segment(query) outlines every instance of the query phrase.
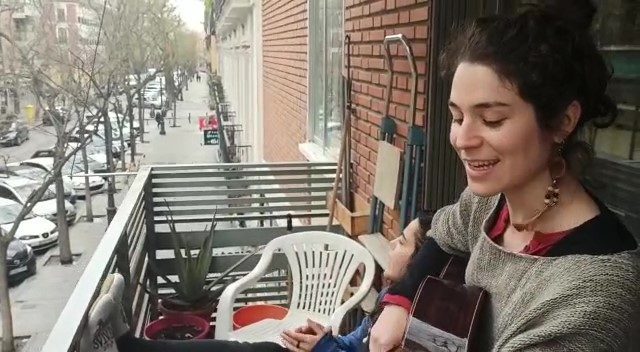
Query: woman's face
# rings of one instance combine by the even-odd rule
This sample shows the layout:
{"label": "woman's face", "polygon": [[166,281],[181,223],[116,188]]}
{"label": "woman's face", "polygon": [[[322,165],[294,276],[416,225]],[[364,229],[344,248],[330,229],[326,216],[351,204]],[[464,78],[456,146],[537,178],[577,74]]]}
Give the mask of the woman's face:
{"label": "woman's face", "polygon": [[402,234],[391,242],[392,249],[390,255],[389,267],[384,271],[383,276],[385,283],[389,284],[398,281],[404,274],[412,256],[416,249],[416,241],[421,232],[421,231],[418,219],[415,219],[407,225]]}
{"label": "woman's face", "polygon": [[542,131],[537,123],[533,106],[520,97],[515,86],[503,80],[489,66],[463,62],[458,66],[453,79],[449,105],[452,116],[452,123],[450,133],[450,141],[465,166],[468,184],[473,193],[483,196],[488,196],[519,189],[525,186],[534,179],[548,174],[548,161],[553,141],[550,135]]}

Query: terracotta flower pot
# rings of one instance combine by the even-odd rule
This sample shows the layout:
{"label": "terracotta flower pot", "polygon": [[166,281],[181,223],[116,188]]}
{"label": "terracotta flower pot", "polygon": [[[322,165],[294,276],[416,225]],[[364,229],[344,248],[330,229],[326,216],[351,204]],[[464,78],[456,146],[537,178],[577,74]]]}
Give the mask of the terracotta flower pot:
{"label": "terracotta flower pot", "polygon": [[265,319],[272,319],[281,320],[285,318],[288,312],[288,309],[277,305],[265,304],[252,304],[240,308],[233,313],[233,329],[235,330],[256,323]]}
{"label": "terracotta flower pot", "polygon": [[179,316],[190,315],[194,315],[202,318],[209,322],[211,321],[211,317],[217,306],[217,301],[209,302],[199,305],[190,307],[186,307],[173,304],[169,301],[161,299],[158,302],[158,309],[164,317]]}
{"label": "terracotta flower pot", "polygon": [[209,337],[210,329],[210,322],[198,316],[183,314],[185,315],[179,315],[167,317],[163,317],[157,320],[153,321],[145,327],[144,334],[144,338],[151,340],[163,340],[161,339],[178,340],[205,339]]}

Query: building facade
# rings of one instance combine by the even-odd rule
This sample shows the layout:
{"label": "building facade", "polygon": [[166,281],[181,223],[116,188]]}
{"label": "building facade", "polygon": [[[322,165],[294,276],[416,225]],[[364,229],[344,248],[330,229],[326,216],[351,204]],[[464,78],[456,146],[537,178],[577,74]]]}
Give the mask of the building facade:
{"label": "building facade", "polygon": [[[428,147],[425,159],[427,170],[420,181],[422,206],[433,210],[455,201],[465,184],[464,173],[448,141],[448,85],[438,75],[438,55],[455,28],[476,17],[496,13],[513,13],[533,0],[243,0],[219,2],[224,10],[216,18],[221,75],[233,110],[237,112],[237,122],[251,126],[252,134],[245,135],[245,143],[252,145],[252,161],[336,160],[339,148],[344,106],[343,76],[346,72],[345,38],[349,37],[352,86],[350,94],[354,105],[350,142],[352,189],[366,199],[372,194],[380,126],[383,117],[387,77],[382,43],[385,36],[402,33],[409,39],[417,65],[418,77],[415,124],[426,130]],[[599,160],[605,162],[606,175],[618,175],[614,182],[593,189],[639,234],[640,230],[640,207],[639,184],[626,185],[624,179],[639,174],[640,143],[637,134],[640,129],[640,65],[640,5],[634,0],[595,1],[599,10],[593,32],[603,52],[616,71],[609,91],[619,103],[620,116],[614,126],[601,130],[592,129],[587,137],[594,146]],[[410,125],[410,70],[402,48],[392,44],[391,51],[394,73],[389,114],[397,124],[396,146],[404,150]],[[390,212],[384,216],[384,233],[390,238],[400,233],[396,212]],[[246,6],[245,10],[230,10],[238,4]]]}
{"label": "building facade", "polygon": [[3,74],[3,78],[0,82],[2,92],[0,101],[1,105],[9,105],[10,92],[15,88],[19,97],[26,89],[25,85],[30,82],[21,82],[17,79],[24,67],[20,51],[36,63],[40,63],[44,60],[51,60],[55,62],[61,60],[70,60],[74,57],[87,58],[92,52],[96,44],[99,25],[96,9],[92,8],[87,1],[70,1],[45,0],[37,2],[32,0],[17,0],[6,4],[0,14],[0,31],[8,36],[14,43],[10,43],[6,38],[0,39],[0,70]]}

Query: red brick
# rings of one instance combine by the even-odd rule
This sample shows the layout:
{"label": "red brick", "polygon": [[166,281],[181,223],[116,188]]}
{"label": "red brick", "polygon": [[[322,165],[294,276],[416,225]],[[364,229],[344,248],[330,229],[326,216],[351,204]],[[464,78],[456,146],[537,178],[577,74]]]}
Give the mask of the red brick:
{"label": "red brick", "polygon": [[410,12],[408,11],[403,11],[399,13],[399,23],[408,23],[410,20]]}
{"label": "red brick", "polygon": [[379,12],[384,10],[385,8],[385,2],[384,0],[380,0],[375,2],[370,5],[370,12],[371,14]]}
{"label": "red brick", "polygon": [[426,5],[419,8],[411,10],[410,13],[410,21],[412,22],[425,21],[428,19],[429,15],[429,9]]}
{"label": "red brick", "polygon": [[382,16],[382,24],[383,26],[394,25],[398,23],[398,14],[396,13],[389,13],[391,14],[386,14]]}
{"label": "red brick", "polygon": [[415,0],[396,0],[396,7],[398,8],[407,6],[415,4]]}
{"label": "red brick", "polygon": [[395,0],[386,0],[386,9],[388,10],[395,9],[396,5],[395,4]]}

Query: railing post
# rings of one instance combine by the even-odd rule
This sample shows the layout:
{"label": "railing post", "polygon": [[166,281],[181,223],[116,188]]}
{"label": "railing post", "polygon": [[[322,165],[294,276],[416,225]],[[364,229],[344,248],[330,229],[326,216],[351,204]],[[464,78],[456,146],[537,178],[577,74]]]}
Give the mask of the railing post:
{"label": "railing post", "polygon": [[[124,234],[117,245],[116,253],[116,257],[115,261],[117,270],[124,278],[125,284],[125,289],[123,295],[123,307],[127,321],[131,324],[132,320],[132,305],[133,307],[132,290],[130,260],[128,252],[128,231],[124,230]],[[136,283],[133,283],[133,287],[136,288]]]}
{"label": "railing post", "polygon": [[[146,183],[144,189],[145,217],[146,237],[145,246],[149,262],[156,263],[156,239],[154,213],[153,198],[153,187],[152,183],[153,175],[153,169],[151,169]],[[149,283],[149,290],[157,296],[158,292],[158,284],[157,279],[158,275],[155,271],[153,265],[149,265],[148,267],[147,279]],[[150,297],[150,315],[152,320],[158,319],[157,306],[157,302],[154,297]]]}

